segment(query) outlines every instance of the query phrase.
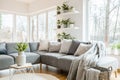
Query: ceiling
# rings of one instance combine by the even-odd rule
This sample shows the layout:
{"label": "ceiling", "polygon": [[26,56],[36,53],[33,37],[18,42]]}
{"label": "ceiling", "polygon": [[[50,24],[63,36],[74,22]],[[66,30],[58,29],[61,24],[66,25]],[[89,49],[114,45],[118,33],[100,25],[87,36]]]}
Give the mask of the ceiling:
{"label": "ceiling", "polygon": [[31,3],[35,1],[38,1],[36,0],[15,0],[17,1],[27,3]]}

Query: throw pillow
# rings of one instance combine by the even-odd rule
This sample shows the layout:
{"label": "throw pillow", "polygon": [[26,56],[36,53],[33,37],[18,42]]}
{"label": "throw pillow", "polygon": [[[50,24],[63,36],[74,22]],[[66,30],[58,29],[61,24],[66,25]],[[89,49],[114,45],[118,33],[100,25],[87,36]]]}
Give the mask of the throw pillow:
{"label": "throw pillow", "polygon": [[59,52],[61,46],[60,42],[49,42],[49,52]]}
{"label": "throw pillow", "polygon": [[72,43],[72,40],[63,40],[61,44],[61,47],[59,52],[62,53],[68,53],[69,50]]}
{"label": "throw pillow", "polygon": [[76,51],[74,55],[76,56],[80,56],[80,55],[85,53],[86,52],[90,49],[92,45],[90,44],[83,44],[81,43]]}
{"label": "throw pillow", "polygon": [[48,51],[48,40],[40,40],[39,49],[39,50],[44,51]]}
{"label": "throw pillow", "polygon": [[73,40],[69,50],[68,55],[74,55],[74,54],[78,47],[80,43],[81,42],[77,40]]}
{"label": "throw pillow", "polygon": [[5,43],[0,43],[0,54],[7,54],[6,45]]}

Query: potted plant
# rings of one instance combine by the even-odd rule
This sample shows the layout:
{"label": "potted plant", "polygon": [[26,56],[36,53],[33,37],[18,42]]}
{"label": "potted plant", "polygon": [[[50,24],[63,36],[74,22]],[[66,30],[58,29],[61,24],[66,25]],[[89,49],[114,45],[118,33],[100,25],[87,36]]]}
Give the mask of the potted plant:
{"label": "potted plant", "polygon": [[70,27],[74,27],[75,22],[74,24],[74,22],[69,22]]}
{"label": "potted plant", "polygon": [[61,14],[61,10],[60,12],[61,8],[60,6],[57,6],[57,13],[58,15]]}
{"label": "potted plant", "polygon": [[62,11],[65,13],[66,12],[73,11],[74,7],[73,6],[69,6],[65,1],[62,6],[60,7],[62,7]]}
{"label": "potted plant", "polygon": [[74,23],[75,22],[70,21],[70,18],[67,18],[69,19],[63,20],[61,21],[61,25],[62,24],[64,28],[72,27]]}
{"label": "potted plant", "polygon": [[118,43],[116,43],[112,45],[112,50],[115,55],[120,55],[120,42]]}
{"label": "potted plant", "polygon": [[64,28],[68,28],[69,26],[70,17],[69,19],[63,20],[61,22]]}
{"label": "potted plant", "polygon": [[23,42],[19,43],[18,43],[16,48],[15,48],[18,52],[18,56],[16,57],[16,61],[17,65],[21,66],[25,64],[26,64],[26,54],[25,56],[24,52],[26,49],[28,45],[25,43],[21,43]]}
{"label": "potted plant", "polygon": [[69,5],[65,3],[64,2],[62,6],[61,6],[64,13],[69,11]]}
{"label": "potted plant", "polygon": [[64,39],[75,39],[75,38],[71,36],[71,35],[64,32],[62,33],[60,35],[60,33],[57,35],[58,39],[58,41],[60,41]]}
{"label": "potted plant", "polygon": [[57,28],[60,29],[61,27],[61,21],[59,20],[57,20]]}

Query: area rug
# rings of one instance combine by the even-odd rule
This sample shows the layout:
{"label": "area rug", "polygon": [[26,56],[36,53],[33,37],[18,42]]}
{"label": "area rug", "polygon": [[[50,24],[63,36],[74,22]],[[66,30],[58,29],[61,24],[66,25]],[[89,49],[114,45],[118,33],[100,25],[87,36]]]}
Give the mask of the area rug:
{"label": "area rug", "polygon": [[[32,73],[27,73],[23,74],[17,74],[12,77],[12,80],[60,80],[54,76],[47,74],[43,74],[41,73],[37,74],[39,73],[35,74],[37,73],[30,74]],[[2,77],[4,78],[0,78],[0,80],[9,80],[11,78],[9,77]]]}

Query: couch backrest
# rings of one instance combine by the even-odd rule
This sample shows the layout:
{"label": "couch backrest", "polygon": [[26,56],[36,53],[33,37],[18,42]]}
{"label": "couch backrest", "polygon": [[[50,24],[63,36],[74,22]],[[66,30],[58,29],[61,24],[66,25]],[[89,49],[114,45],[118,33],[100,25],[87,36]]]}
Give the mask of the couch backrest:
{"label": "couch backrest", "polygon": [[[17,47],[17,43],[6,43],[7,54],[17,53],[18,52],[15,48]],[[30,48],[28,43],[28,46],[26,50],[24,51],[26,52],[30,52]]]}
{"label": "couch backrest", "polygon": [[39,46],[39,42],[31,42],[29,43],[30,49],[30,51],[33,52],[38,50]]}
{"label": "couch backrest", "polygon": [[3,54],[7,54],[6,43],[2,42],[0,44],[0,55]]}

